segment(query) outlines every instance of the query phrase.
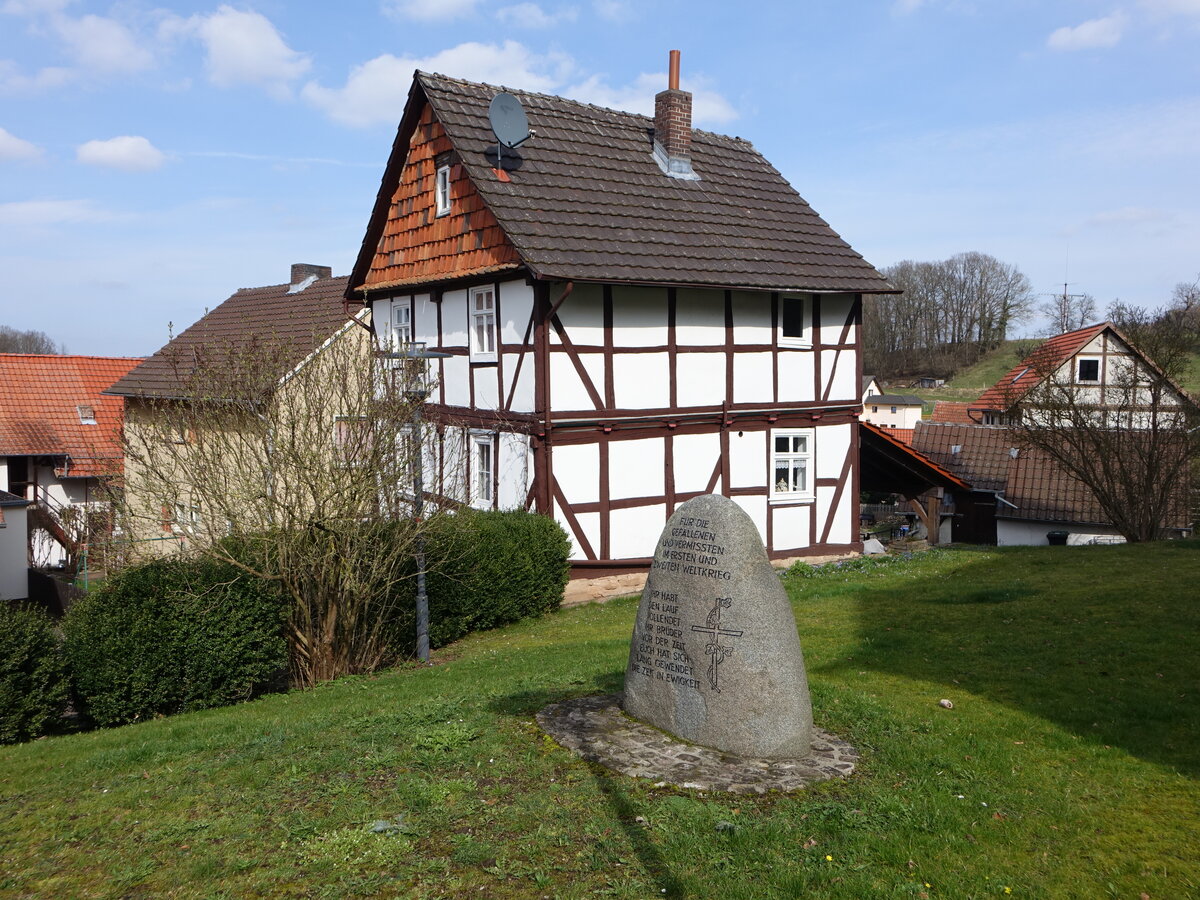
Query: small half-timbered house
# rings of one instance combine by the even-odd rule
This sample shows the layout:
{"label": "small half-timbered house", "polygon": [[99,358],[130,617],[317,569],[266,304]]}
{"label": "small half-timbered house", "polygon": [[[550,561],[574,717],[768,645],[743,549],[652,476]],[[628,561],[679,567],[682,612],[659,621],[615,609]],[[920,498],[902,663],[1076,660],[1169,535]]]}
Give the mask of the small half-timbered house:
{"label": "small half-timbered house", "polygon": [[346,296],[370,306],[381,351],[421,342],[447,356],[433,364],[436,387],[426,410],[437,432],[431,492],[453,481],[467,486],[456,499],[487,508],[529,507],[559,520],[573,541],[575,574],[635,570],[648,564],[662,526],[680,502],[709,491],[730,496],[748,512],[774,558],[858,548],[858,420],[861,410],[860,318],[863,293],[894,293],[882,276],[844,241],[747,141],[691,128],[691,95],[678,89],[676,64],[672,84],[657,96],[654,118],[516,90],[534,135],[517,150],[504,149],[499,161],[487,110],[500,88],[417,72]]}

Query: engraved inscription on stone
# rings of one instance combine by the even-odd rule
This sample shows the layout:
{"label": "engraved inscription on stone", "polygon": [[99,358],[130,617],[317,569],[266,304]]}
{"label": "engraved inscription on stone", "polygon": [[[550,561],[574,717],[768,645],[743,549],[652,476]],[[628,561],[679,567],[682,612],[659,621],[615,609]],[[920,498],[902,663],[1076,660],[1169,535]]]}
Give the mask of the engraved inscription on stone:
{"label": "engraved inscription on stone", "polygon": [[811,712],[802,656],[789,601],[767,557],[756,527],[743,510],[727,498],[706,494],[682,505],[667,523],[660,538],[635,623],[626,675],[623,706],[627,714],[691,742],[748,756],[800,759],[808,754],[812,731]]}

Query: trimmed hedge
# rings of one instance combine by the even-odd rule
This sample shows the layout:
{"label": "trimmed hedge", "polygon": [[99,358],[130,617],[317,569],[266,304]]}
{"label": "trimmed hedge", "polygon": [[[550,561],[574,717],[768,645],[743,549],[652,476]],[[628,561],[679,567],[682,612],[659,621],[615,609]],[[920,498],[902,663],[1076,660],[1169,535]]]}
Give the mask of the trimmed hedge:
{"label": "trimmed hedge", "polygon": [[13,743],[35,738],[44,734],[63,712],[68,698],[68,684],[64,659],[50,619],[44,612],[33,608],[19,608],[0,603],[0,743]]}
{"label": "trimmed hedge", "polygon": [[[427,591],[430,609],[430,642],[433,647],[443,646],[474,631],[497,627],[526,618],[540,616],[559,607],[568,577],[569,540],[559,525],[548,517],[524,511],[485,511],[465,510],[431,521],[427,535]],[[415,638],[413,601],[409,598],[401,606],[401,651],[411,655]],[[415,597],[415,579],[404,583],[407,597]]]}
{"label": "trimmed hedge", "polygon": [[99,725],[114,725],[182,711],[226,705],[286,687],[287,649],[283,633],[286,611],[276,592],[266,583],[228,565],[205,559],[161,559],[124,570],[73,606],[65,620],[66,650],[77,698],[89,716]]}

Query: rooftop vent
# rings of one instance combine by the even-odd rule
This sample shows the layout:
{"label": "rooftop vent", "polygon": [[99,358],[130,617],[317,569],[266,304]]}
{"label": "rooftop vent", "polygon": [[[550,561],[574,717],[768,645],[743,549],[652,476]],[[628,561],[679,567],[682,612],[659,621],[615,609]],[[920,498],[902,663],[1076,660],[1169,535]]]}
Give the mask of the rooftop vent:
{"label": "rooftop vent", "polygon": [[671,177],[684,180],[699,180],[700,176],[693,171],[690,155],[692,132],[692,94],[679,89],[680,51],[671,49],[669,59],[669,87],[655,96],[655,110],[653,152],[654,158],[664,173]]}
{"label": "rooftop vent", "polygon": [[292,264],[290,282],[288,293],[297,293],[304,290],[318,280],[332,277],[332,268],[328,266],[321,266],[309,264]]}

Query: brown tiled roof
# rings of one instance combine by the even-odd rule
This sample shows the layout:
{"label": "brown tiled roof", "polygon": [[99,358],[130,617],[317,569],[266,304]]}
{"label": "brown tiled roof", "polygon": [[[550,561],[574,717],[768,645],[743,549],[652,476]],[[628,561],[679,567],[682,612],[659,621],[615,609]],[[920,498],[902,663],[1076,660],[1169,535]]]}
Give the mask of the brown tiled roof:
{"label": "brown tiled roof", "polygon": [[204,362],[220,358],[222,354],[246,348],[253,342],[264,347],[263,359],[278,371],[266,375],[282,377],[348,321],[342,301],[348,278],[344,277],[319,279],[297,293],[288,293],[290,284],[240,289],[234,294],[114,384],[107,393],[132,397],[167,398],[186,396],[189,379]]}
{"label": "brown tiled roof", "polygon": [[1003,376],[995,385],[987,390],[974,402],[969,405],[971,409],[1006,411],[1022,398],[1048,375],[1056,370],[1097,336],[1113,326],[1106,322],[1058,335],[1041,344],[1027,357]]}
{"label": "brown tiled roof", "polygon": [[968,410],[973,408],[973,404],[948,401],[936,401],[930,420],[932,422],[938,423],[972,425],[980,423],[968,415]]}
{"label": "brown tiled roof", "polygon": [[1011,450],[1016,446],[1013,438],[1005,428],[985,426],[919,422],[914,430],[912,446],[921,453],[971,484],[974,489],[1000,491],[1004,490]]}
{"label": "brown tiled roof", "polygon": [[[1085,524],[1111,525],[1110,519],[1102,509],[1094,494],[1086,485],[1064,470],[1038,448],[1022,448],[1016,458],[1009,458],[1004,497],[1012,505],[998,504],[997,517],[1016,519]],[[1187,528],[1190,524],[1187,507],[1187,487],[1183,484],[1174,495],[1174,507],[1165,519],[1171,528]]]}
{"label": "brown tiled roof", "polygon": [[[140,359],[55,355],[0,354],[0,456],[59,456],[68,458],[67,467],[59,471],[60,477],[92,477],[119,472],[122,456],[120,436],[123,405],[120,399],[103,396],[103,391],[137,364]],[[95,419],[95,424],[84,424],[80,406]]]}
{"label": "brown tiled roof", "polygon": [[484,151],[496,144],[488,120],[488,104],[500,88],[418,72],[351,281],[354,289],[362,286],[378,249],[412,135],[428,100],[472,183],[524,263],[538,278],[764,289],[892,292],[886,280],[823,221],[751,144],[740,139],[694,130],[690,157],[698,182],[666,177],[652,157],[653,119],[546,95],[517,91],[536,136],[515,152],[509,180],[501,181]]}

